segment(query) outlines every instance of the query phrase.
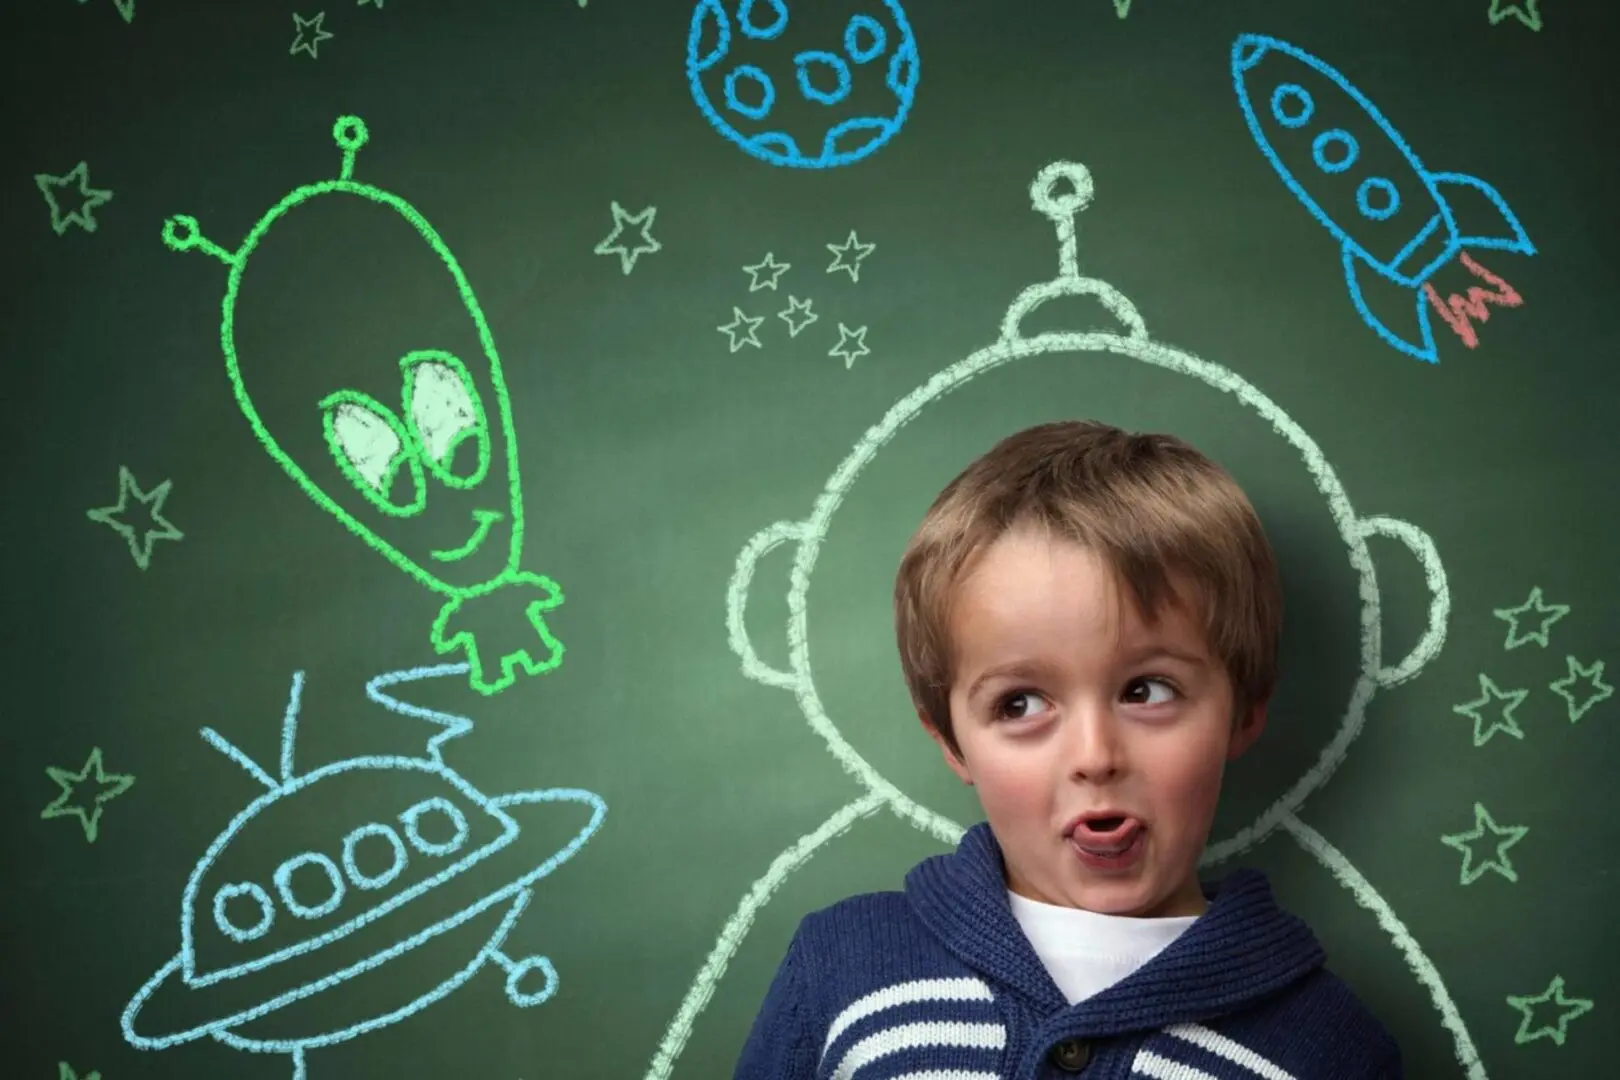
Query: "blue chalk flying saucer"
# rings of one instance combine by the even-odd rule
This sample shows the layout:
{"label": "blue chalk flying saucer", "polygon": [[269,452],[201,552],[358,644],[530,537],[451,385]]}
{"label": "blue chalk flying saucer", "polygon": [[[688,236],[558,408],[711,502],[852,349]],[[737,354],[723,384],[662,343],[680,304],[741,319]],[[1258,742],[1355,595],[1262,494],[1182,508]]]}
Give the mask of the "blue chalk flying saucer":
{"label": "blue chalk flying saucer", "polygon": [[[507,999],[517,1006],[537,1005],[555,995],[558,975],[546,957],[509,958],[501,947],[531,898],[533,885],[577,852],[599,828],[607,807],[597,795],[577,789],[542,789],[489,798],[440,761],[439,744],[471,729],[471,721],[395,701],[382,690],[395,682],[466,673],[465,663],[382,675],[367,685],[368,696],[391,710],[444,724],[425,757],[382,756],[347,759],[296,777],[291,764],[302,674],[296,677],[283,735],[280,782],[208,728],[203,735],[270,789],[240,812],[205,850],[183,891],[179,950],[136,994],[122,1015],[125,1039],[141,1049],[162,1049],[209,1035],[239,1049],[292,1054],[295,1077],[304,1077],[304,1050],[335,1043],[406,1018],[458,988],[488,961],[505,969]],[[402,992],[409,980],[365,976],[432,940],[466,945],[466,951],[422,988]],[[297,1004],[353,981],[369,982],[358,1003],[329,1003],[298,1009]],[[326,806],[366,807],[359,820],[337,827],[305,801],[312,795]],[[251,872],[263,852],[283,852],[296,849],[266,873]],[[145,1012],[157,1015],[162,1033],[135,1027]],[[560,833],[568,838],[558,848],[545,845]],[[544,985],[530,991],[522,986],[539,978]]]}

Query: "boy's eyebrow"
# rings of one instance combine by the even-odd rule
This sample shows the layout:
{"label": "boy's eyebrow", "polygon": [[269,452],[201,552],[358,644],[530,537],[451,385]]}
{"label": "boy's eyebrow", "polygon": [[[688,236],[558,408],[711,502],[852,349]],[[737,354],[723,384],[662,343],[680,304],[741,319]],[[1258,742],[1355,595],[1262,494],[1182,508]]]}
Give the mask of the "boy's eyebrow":
{"label": "boy's eyebrow", "polygon": [[1013,676],[1032,679],[1039,677],[1043,671],[1042,665],[1026,660],[1016,660],[995,665],[981,672],[969,685],[967,695],[968,700],[975,699],[985,684],[993,679],[1006,676]]}
{"label": "boy's eyebrow", "polygon": [[1141,663],[1148,660],[1165,658],[1175,660],[1193,666],[1203,666],[1211,663],[1211,658],[1205,653],[1177,648],[1162,642],[1149,642],[1123,655],[1122,660],[1129,664]]}

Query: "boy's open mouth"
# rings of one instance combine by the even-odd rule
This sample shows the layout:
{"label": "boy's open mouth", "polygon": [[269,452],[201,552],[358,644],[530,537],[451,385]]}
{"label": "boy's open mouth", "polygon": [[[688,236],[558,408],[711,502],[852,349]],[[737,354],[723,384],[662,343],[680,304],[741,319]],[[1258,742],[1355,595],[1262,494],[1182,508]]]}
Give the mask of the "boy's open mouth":
{"label": "boy's open mouth", "polygon": [[1123,814],[1109,814],[1086,818],[1076,822],[1070,832],[1069,838],[1074,845],[1090,852],[1103,855],[1119,853],[1131,847],[1145,826],[1139,819]]}

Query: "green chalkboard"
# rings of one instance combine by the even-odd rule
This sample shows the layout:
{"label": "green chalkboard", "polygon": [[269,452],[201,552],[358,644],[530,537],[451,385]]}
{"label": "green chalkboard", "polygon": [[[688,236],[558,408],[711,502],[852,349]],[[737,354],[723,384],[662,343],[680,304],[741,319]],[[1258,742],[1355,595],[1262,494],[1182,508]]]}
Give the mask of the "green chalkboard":
{"label": "green chalkboard", "polygon": [[1282,686],[1258,748],[1230,770],[1209,867],[1258,866],[1403,1045],[1411,1077],[1508,1080],[1611,1075],[1620,998],[1609,897],[1620,838],[1616,528],[1615,204],[1612,7],[1555,0],[1319,3],[1080,0],[980,3],[487,0],[299,4],[48,0],[7,19],[4,387],[5,719],[0,725],[6,1075],[27,1078],[718,1077],[728,1072],[798,918],[851,893],[890,887],[979,816],[913,718],[900,676],[888,602],[898,554],[938,487],[1001,436],[1038,421],[1082,417],[1182,435],[1226,465],[1252,495],[1280,555],[1287,603]]}

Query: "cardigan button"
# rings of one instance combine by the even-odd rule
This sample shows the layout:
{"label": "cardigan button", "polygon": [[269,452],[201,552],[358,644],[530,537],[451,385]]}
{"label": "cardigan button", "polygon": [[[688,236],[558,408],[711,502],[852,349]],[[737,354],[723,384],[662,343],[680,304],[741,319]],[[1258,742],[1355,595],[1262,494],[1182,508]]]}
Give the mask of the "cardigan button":
{"label": "cardigan button", "polygon": [[1090,1047],[1084,1042],[1077,1039],[1066,1039],[1051,1047],[1050,1059],[1057,1068],[1065,1072],[1076,1073],[1080,1072],[1090,1060]]}

